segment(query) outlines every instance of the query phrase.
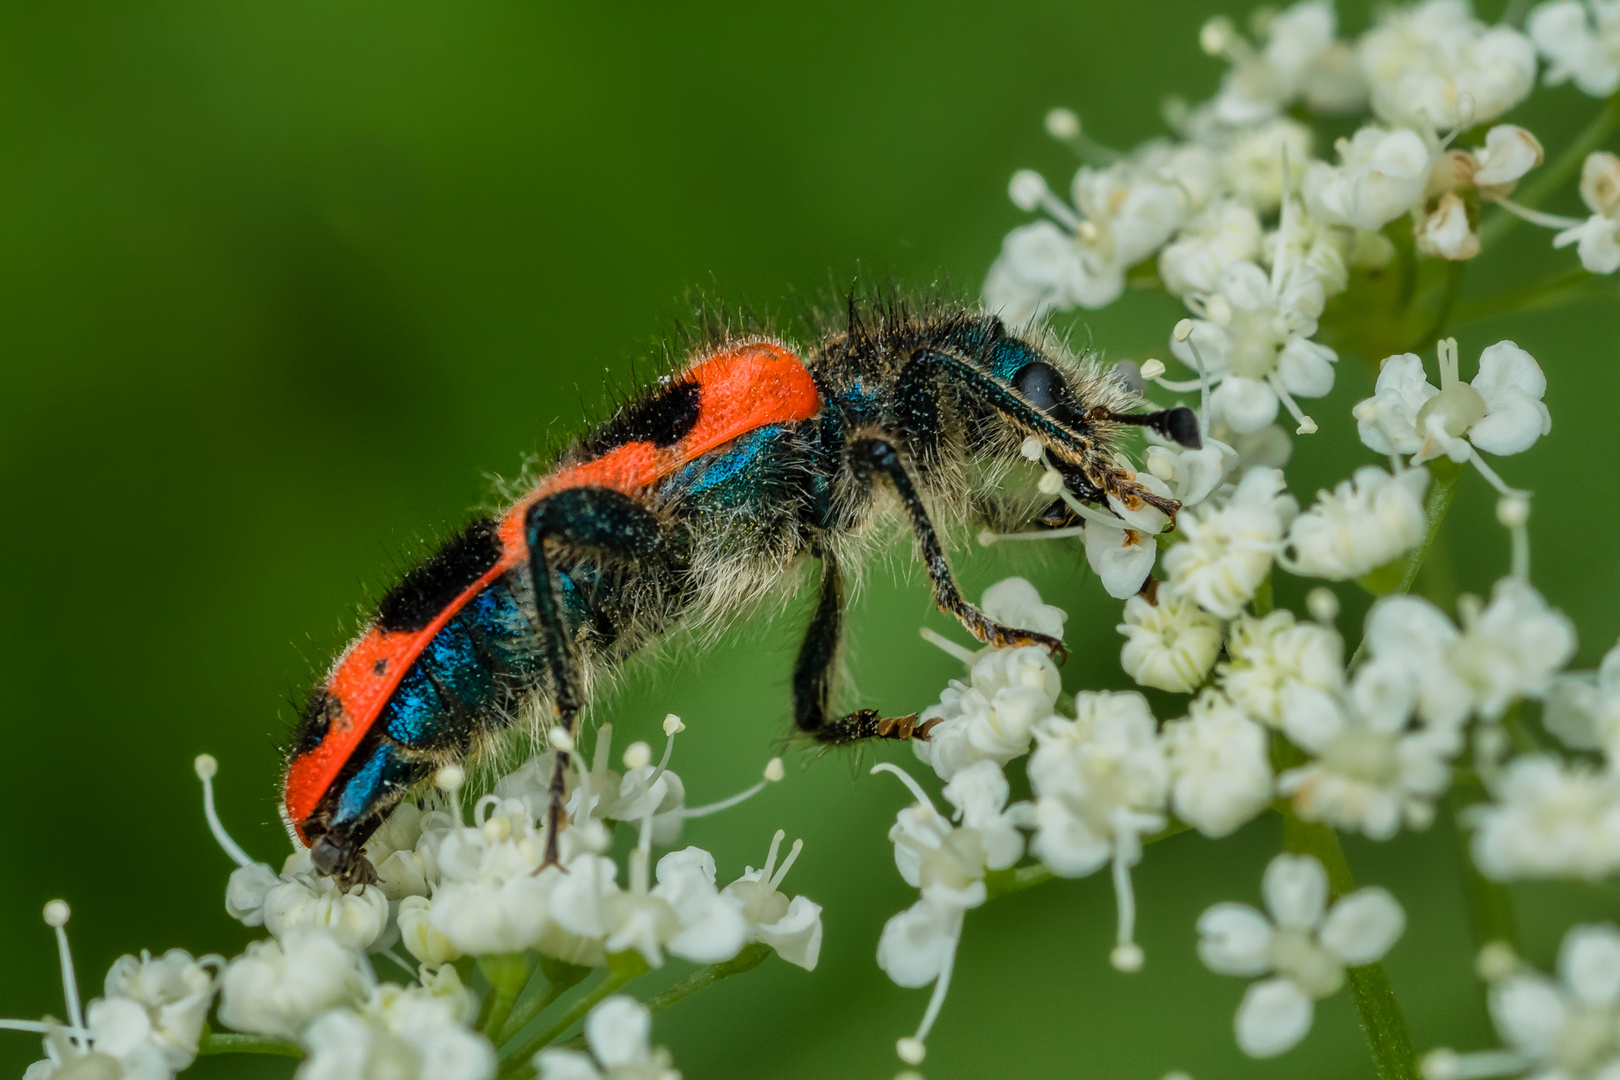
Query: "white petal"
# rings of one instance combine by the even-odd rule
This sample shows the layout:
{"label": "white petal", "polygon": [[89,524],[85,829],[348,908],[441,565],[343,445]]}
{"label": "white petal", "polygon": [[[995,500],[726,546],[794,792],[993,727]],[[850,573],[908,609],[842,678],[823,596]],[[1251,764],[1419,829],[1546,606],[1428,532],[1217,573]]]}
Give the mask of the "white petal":
{"label": "white petal", "polygon": [[1588,1005],[1611,1008],[1620,1000],[1620,932],[1610,925],[1584,925],[1572,928],[1566,935],[1561,948],[1558,965],[1559,974],[1581,1000]]}
{"label": "white petal", "polygon": [[1279,355],[1277,374],[1289,392],[1297,397],[1314,398],[1323,396],[1330,392],[1334,383],[1334,363],[1338,357],[1332,349],[1300,337],[1291,338]]}
{"label": "white petal", "polygon": [[589,1055],[579,1051],[547,1048],[538,1052],[533,1061],[538,1074],[538,1080],[601,1080],[602,1075]]}
{"label": "white petal", "polygon": [[1265,381],[1234,375],[1227,375],[1211,394],[1211,405],[1226,421],[1233,430],[1241,434],[1248,434],[1264,428],[1276,418],[1280,403],[1274,390]]}
{"label": "white petal", "polygon": [[1538,974],[1513,975],[1490,987],[1488,999],[1491,1016],[1499,1034],[1512,1048],[1533,1059],[1545,1059],[1558,1047],[1559,1037],[1569,1017],[1569,1012],[1552,980]]}
{"label": "white petal", "polygon": [[1279,925],[1307,929],[1314,927],[1322,918],[1328,893],[1328,878],[1320,862],[1312,857],[1283,854],[1274,858],[1268,866],[1263,877],[1262,892],[1267,907]]}
{"label": "white petal", "polygon": [[1136,594],[1151,572],[1157,553],[1157,547],[1151,536],[1138,531],[1112,527],[1098,522],[1089,522],[1085,529],[1085,543],[1087,558],[1109,595],[1117,599],[1124,599]]}
{"label": "white petal", "polygon": [[1518,180],[1542,161],[1542,149],[1537,139],[1527,130],[1516,125],[1500,124],[1487,131],[1485,145],[1476,156],[1479,164],[1474,177],[1475,183],[1482,186],[1500,185]]}
{"label": "white petal", "polygon": [[933,981],[939,974],[946,955],[953,948],[960,933],[962,918],[962,909],[920,898],[914,905],[889,919],[883,929],[877,951],[878,964],[898,986],[920,987]]}
{"label": "white petal", "polygon": [[1298,1044],[1310,1030],[1314,1012],[1313,1002],[1292,980],[1279,977],[1256,983],[1247,991],[1237,1013],[1235,1023],[1236,1039],[1241,1050],[1250,1057],[1261,1058],[1277,1056]]}
{"label": "white petal", "polygon": [[757,937],[775,950],[783,960],[807,970],[814,970],[818,960],[823,934],[820,905],[802,896],[796,896],[791,901],[786,915],[776,923],[756,928]]}
{"label": "white petal", "polygon": [[1374,886],[1360,889],[1338,900],[1329,912],[1320,932],[1321,943],[1351,967],[1369,964],[1381,959],[1406,928],[1403,908],[1386,889]]}
{"label": "white petal", "polygon": [[650,1010],[630,996],[616,995],[606,999],[592,1009],[585,1021],[585,1036],[596,1059],[610,1068],[617,1066],[633,1066],[645,1062],[648,1056],[651,1019]]}
{"label": "white petal", "polygon": [[1247,905],[1229,902],[1212,906],[1200,916],[1197,925],[1199,935],[1198,954],[1207,967],[1220,974],[1243,976],[1255,976],[1271,970],[1266,954],[1273,932],[1271,923],[1262,913]]}

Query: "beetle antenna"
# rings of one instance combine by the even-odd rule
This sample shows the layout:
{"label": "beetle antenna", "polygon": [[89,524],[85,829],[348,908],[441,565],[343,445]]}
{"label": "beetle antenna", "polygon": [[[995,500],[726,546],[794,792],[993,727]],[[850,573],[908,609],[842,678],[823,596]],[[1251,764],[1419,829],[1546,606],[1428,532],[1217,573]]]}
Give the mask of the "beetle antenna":
{"label": "beetle antenna", "polygon": [[1087,421],[1104,421],[1148,427],[1160,435],[1188,449],[1200,449],[1202,445],[1196,414],[1187,406],[1177,406],[1172,408],[1144,414],[1118,413],[1102,407],[1093,408],[1087,415]]}

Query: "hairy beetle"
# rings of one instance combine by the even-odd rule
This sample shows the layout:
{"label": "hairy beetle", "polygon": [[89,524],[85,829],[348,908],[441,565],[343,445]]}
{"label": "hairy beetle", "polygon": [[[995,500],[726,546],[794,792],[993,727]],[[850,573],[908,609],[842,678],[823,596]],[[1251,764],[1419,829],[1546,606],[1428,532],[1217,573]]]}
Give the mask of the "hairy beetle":
{"label": "hairy beetle", "polygon": [[[1178,505],[1147,490],[1114,457],[1121,424],[1147,425],[1183,445],[1198,446],[1197,422],[1187,408],[1131,415],[1136,400],[1118,381],[1051,342],[1009,333],[997,317],[959,306],[915,314],[896,303],[862,314],[852,298],[846,324],[804,352],[768,336],[719,336],[693,353],[683,371],[661,380],[575,444],[499,516],[474,521],[385,594],[368,629],[344,652],[306,707],[287,755],[283,814],[310,849],[314,867],[348,885],[375,880],[361,847],[400,799],[444,765],[514,726],[573,728],[595,681],[678,623],[715,623],[793,581],[802,560],[820,561],[819,597],[793,671],[792,704],[798,730],[824,744],[927,737],[926,725],[864,709],[837,716],[831,709],[847,574],[901,522],[915,538],[937,603],[981,642],[1062,647],[1055,639],[997,624],[962,598],[940,542],[942,528],[975,519],[1005,530],[1070,525],[1068,507],[1003,485],[1026,439],[1035,438],[1076,497],[1105,506],[1107,496],[1174,515]],[[548,860],[555,861],[567,753],[558,753],[549,814]]]}

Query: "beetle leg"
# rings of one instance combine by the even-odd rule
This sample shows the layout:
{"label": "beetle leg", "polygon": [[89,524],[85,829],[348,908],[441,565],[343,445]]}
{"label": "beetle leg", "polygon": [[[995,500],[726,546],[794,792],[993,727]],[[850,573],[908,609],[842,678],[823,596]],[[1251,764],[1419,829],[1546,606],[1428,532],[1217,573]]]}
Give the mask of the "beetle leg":
{"label": "beetle leg", "polygon": [[818,604],[802,643],[794,668],[793,701],[796,726],[804,733],[824,744],[841,745],[869,738],[908,739],[913,737],[926,740],[935,720],[919,724],[917,713],[902,717],[884,717],[874,709],[859,710],[836,718],[828,714],[838,659],[844,601],[841,575],[831,553],[821,552],[822,577]]}
{"label": "beetle leg", "polygon": [[[643,505],[619,491],[598,487],[569,488],[539,500],[527,511],[525,530],[533,595],[539,622],[542,662],[551,679],[554,723],[572,737],[582,700],[579,658],[546,547],[548,541],[565,547],[590,551],[612,559],[648,561],[667,556],[667,540],[661,520]],[[558,749],[550,783],[545,857],[541,867],[558,864],[558,838],[566,819],[563,811],[569,751]]]}
{"label": "beetle leg", "polygon": [[881,475],[893,485],[908,515],[932,588],[936,604],[943,611],[952,615],[979,641],[997,647],[1036,645],[1044,647],[1059,662],[1066,658],[1066,649],[1058,639],[1031,631],[1003,625],[990,619],[964,598],[954,580],[938,536],[909,472],[892,443],[882,438],[865,438],[857,441],[850,448],[851,465],[857,477],[868,483]]}

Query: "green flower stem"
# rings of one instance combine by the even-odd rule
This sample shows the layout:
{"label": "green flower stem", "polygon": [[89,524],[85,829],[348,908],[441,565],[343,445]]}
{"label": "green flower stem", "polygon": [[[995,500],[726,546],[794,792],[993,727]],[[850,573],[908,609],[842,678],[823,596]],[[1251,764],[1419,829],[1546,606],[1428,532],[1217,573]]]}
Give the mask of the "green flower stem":
{"label": "green flower stem", "polygon": [[205,1026],[197,1049],[199,1056],[226,1054],[260,1054],[300,1058],[304,1056],[302,1049],[293,1044],[279,1040],[246,1034],[216,1033]]}
{"label": "green flower stem", "polygon": [[521,953],[485,955],[477,959],[478,967],[490,984],[490,989],[483,1002],[476,1026],[478,1030],[492,1036],[504,1029],[517,999],[527,984],[533,971],[529,958]]}
{"label": "green flower stem", "polygon": [[1549,279],[1538,281],[1503,294],[1459,305],[1452,317],[1457,324],[1465,324],[1494,316],[1553,308],[1605,297],[1615,292],[1613,283],[1590,273],[1577,265]]}
{"label": "green flower stem", "polygon": [[1476,950],[1493,941],[1504,942],[1520,952],[1517,924],[1511,895],[1505,887],[1484,877],[1469,856],[1470,837],[1460,820],[1463,811],[1473,804],[1484,801],[1487,797],[1481,782],[1475,777],[1459,777],[1454,780],[1445,800],[1459,846],[1459,871],[1462,878],[1467,904],[1471,936]]}
{"label": "green flower stem", "polygon": [[[1514,195],[1514,201],[1529,208],[1537,208],[1573,175],[1579,171],[1587,155],[1600,147],[1620,123],[1620,93],[1609,98],[1585,129],[1549,164],[1534,173],[1531,179],[1519,186]],[[1519,223],[1520,219],[1507,211],[1499,209],[1480,226],[1481,249],[1488,249],[1498,242]]]}
{"label": "green flower stem", "polygon": [[694,993],[707,988],[724,979],[753,969],[763,962],[772,952],[771,947],[761,942],[756,942],[746,947],[736,956],[730,960],[705,966],[649,998],[645,1003],[650,1012],[656,1013],[668,1008]]}
{"label": "green flower stem", "polygon": [[491,1028],[493,1041],[502,1046],[511,1040],[564,993],[580,982],[592,972],[591,968],[542,957],[538,971],[547,981],[546,986],[538,992],[519,999],[502,1028],[495,1034]]}
{"label": "green flower stem", "polygon": [[555,1041],[586,1016],[593,1007],[646,971],[646,964],[641,964],[639,968],[629,967],[619,970],[610,970],[604,979],[574,1001],[567,1010],[551,1024],[507,1054],[498,1074],[498,1080],[528,1080],[535,1075],[531,1059],[537,1052]]}
{"label": "green flower stem", "polygon": [[[1416,1080],[1419,1076],[1414,1048],[1407,1024],[1382,965],[1378,963],[1347,969],[1347,978],[1379,1080]],[[1318,859],[1327,871],[1332,896],[1336,898],[1354,890],[1355,884],[1336,834],[1332,828],[1322,824],[1303,821],[1289,809],[1283,812],[1285,849],[1291,852],[1310,855]]]}

